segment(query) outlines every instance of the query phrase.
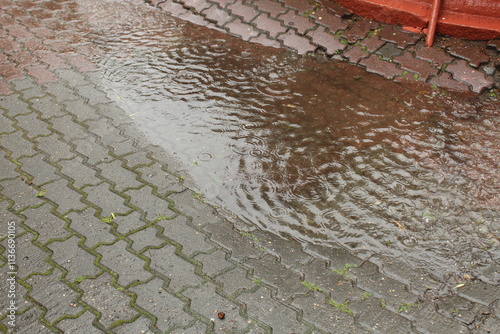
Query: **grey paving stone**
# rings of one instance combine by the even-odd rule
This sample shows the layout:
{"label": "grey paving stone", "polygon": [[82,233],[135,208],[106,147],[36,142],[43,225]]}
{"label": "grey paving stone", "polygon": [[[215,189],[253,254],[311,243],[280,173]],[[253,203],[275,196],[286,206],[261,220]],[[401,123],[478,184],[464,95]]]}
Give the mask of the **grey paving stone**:
{"label": "grey paving stone", "polygon": [[51,134],[51,132],[48,128],[48,124],[45,122],[37,118],[38,115],[33,112],[32,113],[23,115],[19,115],[16,117],[17,123],[16,125],[21,128],[25,131],[25,136],[30,139],[40,136],[46,136]]}
{"label": "grey paving stone", "polygon": [[[31,307],[29,310],[23,313],[16,316],[16,324],[15,331],[22,333],[52,334],[54,332],[39,320],[42,314],[42,310],[36,307]],[[5,328],[13,328],[7,324],[7,317],[3,321],[5,325]]]}
{"label": "grey paving stone", "polygon": [[127,245],[125,241],[121,240],[112,245],[101,245],[96,250],[102,257],[99,262],[117,274],[118,274],[117,283],[122,286],[125,287],[134,282],[145,281],[151,277],[151,273],[150,273],[144,269],[145,265],[145,261],[137,256],[129,252],[126,248]]}
{"label": "grey paving stone", "polygon": [[95,265],[96,257],[92,254],[79,246],[81,239],[75,236],[74,236],[64,241],[56,241],[49,244],[47,248],[51,249],[53,251],[52,260],[68,271],[65,277],[68,281],[72,282],[85,276],[92,277],[98,275],[102,270]]}
{"label": "grey paving stone", "polygon": [[28,77],[24,77],[24,78],[13,80],[12,83],[14,85],[15,89],[21,91],[36,87],[38,87],[38,85],[36,85],[33,78]]}
{"label": "grey paving stone", "polygon": [[132,248],[138,252],[139,252],[148,247],[158,247],[166,241],[155,236],[159,231],[154,227],[149,227],[132,234],[127,237],[133,241]]}
{"label": "grey paving stone", "polygon": [[366,291],[372,292],[377,296],[384,298],[388,304],[390,303],[396,306],[402,305],[408,303],[417,303],[417,296],[412,294],[407,291],[407,287],[402,283],[392,278],[386,276],[379,272],[377,266],[366,261],[362,266],[351,269],[356,278],[356,286]]}
{"label": "grey paving stone", "polygon": [[112,161],[99,164],[96,168],[100,171],[99,177],[104,178],[114,184],[114,188],[119,191],[122,191],[128,188],[134,188],[138,187],[143,184],[135,179],[139,176],[121,165],[125,165],[125,163],[119,160],[114,160]]}
{"label": "grey paving stone", "polygon": [[74,158],[69,160],[62,160],[57,163],[61,168],[60,172],[65,175],[69,177],[74,180],[73,186],[80,189],[84,186],[89,185],[97,185],[103,181],[95,176],[97,172],[96,170],[87,166],[83,163],[83,159],[79,157]]}
{"label": "grey paving stone", "polygon": [[12,132],[16,130],[17,129],[13,127],[14,122],[14,118],[8,118],[5,116],[0,112],[0,134]]}
{"label": "grey paving stone", "polygon": [[56,162],[62,159],[69,159],[74,158],[75,154],[71,152],[71,146],[63,142],[59,138],[55,133],[47,137],[40,137],[36,139],[37,144],[36,147],[40,150],[48,154],[51,162]]}
{"label": "grey paving stone", "polygon": [[124,323],[114,328],[113,327],[113,332],[118,334],[119,333],[136,333],[147,334],[151,334],[155,333],[148,328],[151,326],[152,321],[144,316],[145,315],[141,315],[140,317],[132,322],[128,323]]}
{"label": "grey paving stone", "polygon": [[144,254],[151,259],[150,268],[169,279],[168,288],[176,291],[189,286],[195,286],[205,281],[201,277],[195,274],[195,266],[194,264],[183,259],[175,254],[175,247],[167,244],[158,249],[150,249]]}
{"label": "grey paving stone", "polygon": [[131,297],[119,290],[111,284],[113,277],[106,273],[105,273],[94,279],[84,279],[78,286],[83,292],[81,300],[96,310],[101,314],[99,321],[105,328],[109,328],[123,321],[130,321],[138,315],[138,311],[131,307]]}
{"label": "grey paving stone", "polygon": [[94,314],[90,313],[90,311],[87,311],[75,319],[69,318],[63,319],[57,323],[56,327],[61,330],[65,333],[80,334],[100,334],[104,332],[102,331],[92,325],[96,317]]}
{"label": "grey paving stone", "polygon": [[22,131],[17,131],[12,133],[2,135],[2,141],[0,142],[0,146],[12,152],[10,155],[11,158],[18,158],[24,156],[30,156],[36,153],[34,149],[34,143],[23,137]]}
{"label": "grey paving stone", "polygon": [[60,69],[55,70],[55,72],[59,78],[60,78],[68,84],[68,86],[73,87],[80,85],[87,85],[90,83],[89,82],[85,80],[85,76],[71,69],[64,68],[60,68]]}
{"label": "grey paving stone", "polygon": [[29,228],[38,233],[36,240],[39,244],[43,245],[54,239],[64,239],[70,236],[70,232],[64,229],[66,222],[50,212],[55,208],[48,203],[46,203],[41,206],[36,208],[29,208],[23,211],[23,214],[26,218],[25,223]]}
{"label": "grey paving stone", "polygon": [[53,270],[52,274],[46,275],[34,275],[25,281],[32,287],[29,293],[30,297],[45,307],[47,311],[42,317],[51,324],[63,316],[75,316],[84,309],[78,302],[78,293],[60,281],[61,272],[57,270]]}
{"label": "grey paving stone", "polygon": [[281,299],[286,300],[298,294],[305,294],[309,291],[300,281],[300,275],[294,272],[287,270],[284,266],[277,262],[277,258],[268,254],[266,254],[263,258],[257,259],[250,259],[244,263],[254,270],[253,276],[260,278],[266,283],[271,285],[277,289],[277,296]]}
{"label": "grey paving stone", "polygon": [[428,332],[452,334],[453,333],[469,333],[469,329],[464,324],[460,324],[458,321],[454,321],[436,312],[434,306],[430,302],[417,304],[409,308],[408,312],[401,312],[409,314],[409,318],[415,321],[417,329],[421,331],[428,331]]}
{"label": "grey paving stone", "polygon": [[116,223],[118,233],[123,234],[127,234],[135,230],[143,228],[147,223],[141,220],[141,213],[137,211],[133,211],[125,216],[118,216],[114,219],[114,223]]}
{"label": "grey paving stone", "polygon": [[82,210],[88,206],[80,200],[84,199],[81,194],[74,190],[68,187],[68,180],[60,179],[44,185],[43,188],[45,191],[44,197],[47,198],[57,205],[56,210],[59,213],[63,215],[64,214],[71,210]]}
{"label": "grey paving stone", "polygon": [[21,93],[24,100],[27,101],[34,98],[40,98],[45,96],[46,94],[44,90],[40,87],[33,87],[22,91]]}
{"label": "grey paving stone", "polygon": [[42,199],[36,196],[40,191],[28,185],[20,178],[16,178],[11,180],[5,180],[0,182],[0,185],[3,189],[0,190],[0,192],[10,200],[14,201],[12,208],[14,210],[19,211],[31,206],[35,206],[39,205],[43,203]]}
{"label": "grey paving stone", "polygon": [[19,176],[18,172],[14,169],[18,166],[16,164],[7,159],[6,154],[4,151],[0,151],[0,170],[2,171],[2,175],[0,176],[0,180],[5,179],[19,177]]}
{"label": "grey paving stone", "polygon": [[63,104],[68,112],[76,116],[78,122],[84,122],[90,120],[98,119],[102,117],[97,111],[97,107],[91,106],[85,103],[83,100],[79,99],[80,100],[64,101]]}
{"label": "grey paving stone", "polygon": [[61,106],[53,101],[52,97],[47,96],[30,100],[32,108],[40,112],[42,119],[48,119],[52,117],[58,116],[62,116],[66,115],[66,113]]}
{"label": "grey paving stone", "polygon": [[55,99],[57,102],[70,101],[79,99],[79,98],[74,92],[71,88],[66,87],[62,82],[57,82],[55,83],[50,83],[46,85],[47,89],[47,92],[51,94]]}
{"label": "grey paving stone", "polygon": [[135,171],[141,173],[141,178],[145,181],[152,184],[157,188],[157,192],[162,195],[165,195],[172,192],[181,192],[185,190],[186,186],[181,182],[179,178],[163,170],[159,164],[155,163],[154,165],[150,166],[142,166],[135,169]]}
{"label": "grey paving stone", "polygon": [[51,128],[57,131],[64,136],[65,140],[70,141],[77,138],[85,138],[89,135],[86,129],[82,126],[74,122],[71,115],[67,115],[63,117],[51,118],[50,122],[52,123]]}
{"label": "grey paving stone", "polygon": [[246,306],[248,316],[259,321],[272,328],[272,331],[278,333],[306,333],[311,327],[299,322],[297,312],[288,306],[283,304],[278,301],[271,298],[271,290],[265,287],[261,287],[256,292],[250,293],[242,293],[236,300],[243,302]]}
{"label": "grey paving stone", "polygon": [[140,207],[146,214],[146,219],[149,221],[153,221],[159,218],[165,217],[169,219],[174,217],[177,214],[169,208],[170,203],[167,201],[156,196],[152,192],[152,188],[148,186],[145,186],[138,190],[134,189],[126,191],[126,194],[131,197],[130,202],[133,206]]}
{"label": "grey paving stone", "polygon": [[314,292],[307,297],[294,299],[292,305],[303,311],[303,319],[313,324],[318,328],[329,333],[367,333],[369,332],[358,327],[355,323],[354,315],[348,312],[352,312],[349,308],[348,303],[344,310],[338,309],[328,303],[327,298],[324,294],[318,292]]}
{"label": "grey paving stone", "polygon": [[273,234],[269,232],[257,230],[251,233],[260,241],[260,243],[267,251],[280,258],[280,263],[288,267],[291,267],[301,263],[305,263],[312,259],[310,255],[306,253],[302,250],[302,246],[297,242],[293,240],[289,239],[282,238]]}
{"label": "grey paving stone", "polygon": [[44,157],[42,154],[38,154],[31,157],[23,157],[18,160],[22,165],[20,169],[33,177],[31,181],[34,185],[38,186],[48,182],[54,181],[61,178],[59,175],[55,174],[56,168],[52,165],[44,161]]}
{"label": "grey paving stone", "polygon": [[201,254],[196,256],[195,259],[202,264],[202,272],[212,277],[226,270],[234,268],[236,264],[230,263],[232,262],[226,260],[227,253],[221,250],[217,250],[212,253],[208,254]]}
{"label": "grey paving stone", "polygon": [[[244,261],[249,258],[256,258],[262,255],[262,251],[255,247],[252,239],[243,236],[233,229],[233,225],[221,219],[220,220],[209,224],[203,229],[210,233],[210,239],[225,248],[231,251],[231,257],[240,261]],[[230,233],[228,238],[228,232]]]}
{"label": "grey paving stone", "polygon": [[246,269],[239,266],[235,268],[218,276],[217,276],[216,280],[218,283],[222,283],[224,293],[231,296],[235,296],[243,291],[247,291],[254,287],[257,284],[247,277],[248,274]]}
{"label": "grey paving stone", "polygon": [[135,286],[130,289],[137,294],[136,305],[148,312],[156,318],[155,326],[160,329],[161,332],[165,332],[175,326],[187,326],[193,319],[189,314],[184,311],[185,303],[179,299],[173,296],[164,290],[164,282],[157,278],[156,278],[146,283]]}
{"label": "grey paving stone", "polygon": [[28,104],[20,99],[18,95],[13,94],[6,96],[0,96],[0,108],[5,109],[6,115],[10,117],[25,114],[30,114],[32,111],[28,108],[29,106]]}
{"label": "grey paving stone", "polygon": [[79,153],[87,159],[86,162],[90,164],[90,165],[94,165],[100,162],[105,161],[109,158],[109,150],[96,143],[95,138],[91,136],[82,139],[76,139],[71,142],[76,146],[75,151]]}
{"label": "grey paving stone", "polygon": [[101,243],[111,243],[117,238],[110,233],[110,226],[102,222],[101,220],[94,216],[95,211],[91,207],[81,212],[73,212],[67,215],[67,217],[70,221],[70,229],[85,237],[84,245],[89,248],[92,248]]}
{"label": "grey paving stone", "polygon": [[76,89],[80,95],[87,99],[89,104],[94,105],[104,103],[108,103],[112,101],[107,98],[106,94],[101,91],[97,89],[91,84],[86,84],[88,85],[80,86],[76,86]]}
{"label": "grey paving stone", "polygon": [[89,186],[84,189],[88,195],[86,199],[88,201],[97,207],[100,211],[101,217],[107,217],[111,215],[111,213],[118,214],[125,214],[132,210],[131,208],[125,205],[126,198],[125,198],[110,190],[111,185],[105,182],[104,182],[96,186]]}
{"label": "grey paving stone", "polygon": [[212,245],[205,241],[206,235],[187,225],[188,221],[184,216],[178,216],[172,219],[160,220],[156,225],[163,227],[163,234],[169,239],[180,245],[182,248],[182,253],[191,256],[197,252],[209,252],[213,247]]}

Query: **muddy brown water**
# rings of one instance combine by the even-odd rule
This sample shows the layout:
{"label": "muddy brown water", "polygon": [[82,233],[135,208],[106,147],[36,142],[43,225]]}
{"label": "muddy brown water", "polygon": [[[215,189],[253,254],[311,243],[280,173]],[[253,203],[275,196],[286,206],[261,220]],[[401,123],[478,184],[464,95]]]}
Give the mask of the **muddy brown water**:
{"label": "muddy brown water", "polygon": [[488,97],[468,98],[410,83],[400,84],[389,81],[346,63],[325,60],[322,56],[302,57],[286,51],[268,48],[245,42],[219,32],[179,21],[155,10],[114,1],[105,4],[80,0],[81,10],[87,17],[86,36],[103,52],[98,64],[103,74],[103,85],[152,142],[177,155],[209,202],[231,211],[245,221],[259,228],[296,239],[305,244],[341,245],[363,258],[376,254],[396,258],[445,280],[472,275],[494,280],[496,276],[481,275],[500,262],[499,239],[500,181],[498,177],[500,126],[498,101]]}

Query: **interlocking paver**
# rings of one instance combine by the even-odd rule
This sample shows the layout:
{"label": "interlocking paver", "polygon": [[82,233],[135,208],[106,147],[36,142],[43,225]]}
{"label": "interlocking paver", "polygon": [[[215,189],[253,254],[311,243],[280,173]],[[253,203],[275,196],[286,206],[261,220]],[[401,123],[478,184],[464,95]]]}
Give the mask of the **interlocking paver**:
{"label": "interlocking paver", "polygon": [[236,35],[244,40],[248,40],[253,37],[255,37],[259,34],[258,31],[254,30],[253,26],[247,23],[243,22],[239,19],[238,18],[233,21],[227,24],[226,24],[225,28],[229,30],[230,33]]}
{"label": "interlocking paver", "polygon": [[297,311],[290,307],[285,305],[271,297],[271,290],[265,287],[261,287],[256,292],[250,293],[242,293],[237,299],[245,304],[248,313],[254,318],[273,328],[273,331],[280,333],[304,333],[311,327],[298,321]]}
{"label": "interlocking paver", "polygon": [[108,328],[112,327],[123,321],[129,321],[138,315],[138,311],[134,309],[130,306],[131,300],[130,296],[119,290],[111,284],[112,276],[106,273],[105,273],[94,279],[83,279],[78,285],[79,288],[87,292],[81,296],[81,300],[100,313],[99,323],[103,325],[103,327]]}
{"label": "interlocking paver", "polygon": [[369,57],[363,59],[358,63],[366,67],[368,72],[379,74],[383,76],[388,79],[391,79],[398,75],[401,75],[403,71],[396,66],[396,64],[388,62],[378,58],[373,55]]}
{"label": "interlocking paver", "polygon": [[96,186],[90,186],[85,188],[84,190],[88,195],[86,200],[94,205],[99,210],[102,217],[106,217],[112,214],[125,214],[131,210],[131,208],[125,205],[126,198],[115,191],[111,190],[111,184],[104,182]]}
{"label": "interlocking paver", "polygon": [[233,4],[230,4],[226,9],[230,10],[231,14],[242,18],[244,22],[248,23],[249,22],[259,14],[258,10],[253,6],[245,4],[246,3],[241,3],[241,1],[237,1]]}
{"label": "interlocking paver", "polygon": [[195,286],[205,281],[200,277],[194,274],[195,270],[195,266],[194,264],[183,259],[175,254],[175,247],[167,244],[161,248],[148,250],[145,255],[151,259],[151,268],[160,274],[169,279],[168,288],[177,291],[189,286]]}
{"label": "interlocking paver", "polygon": [[153,190],[150,186],[145,186],[137,190],[138,189],[127,190],[126,194],[131,197],[130,204],[134,206],[139,207],[145,212],[147,220],[152,221],[157,219],[168,218],[166,219],[173,218],[177,214],[170,209],[170,204],[168,201],[161,198],[153,194]]}
{"label": "interlocking paver", "polygon": [[308,38],[296,34],[293,30],[286,31],[286,33],[278,35],[277,39],[282,41],[285,46],[292,49],[297,51],[300,54],[306,54],[313,51],[317,48],[311,44]]}
{"label": "interlocking paver", "polygon": [[46,314],[43,314],[43,318],[51,324],[63,316],[74,316],[83,310],[83,307],[77,303],[78,296],[77,292],[64,284],[59,279],[62,273],[57,270],[53,270],[49,275],[34,275],[25,281],[32,287],[28,295],[39,303],[43,305],[46,310]]}
{"label": "interlocking paver", "polygon": [[81,247],[79,245],[82,240],[74,235],[72,237],[63,241],[57,241],[50,243],[47,248],[53,251],[52,260],[67,271],[65,278],[71,282],[78,282],[85,277],[92,277],[96,276],[102,272],[102,270],[93,264],[96,260],[96,256],[85,250]]}
{"label": "interlocking paver", "polygon": [[473,92],[480,93],[484,89],[492,86],[493,82],[485,78],[484,73],[470,67],[466,61],[462,60],[456,60],[455,62],[449,65],[446,69],[446,71],[451,72],[454,79],[471,85]]}
{"label": "interlocking paver", "polygon": [[196,230],[187,224],[189,220],[183,216],[178,216],[173,219],[165,219],[158,222],[157,225],[163,227],[163,235],[172,241],[178,244],[182,247],[182,253],[191,256],[195,253],[210,251],[213,247],[212,245],[205,241],[206,235]]}
{"label": "interlocking paver", "polygon": [[84,244],[87,248],[92,248],[101,243],[112,243],[117,237],[110,233],[110,226],[94,216],[94,210],[90,208],[80,212],[72,212],[66,216],[70,222],[69,228],[74,231],[85,237]]}
{"label": "interlocking paver", "polygon": [[178,326],[187,326],[194,318],[184,311],[185,303],[164,290],[165,285],[163,280],[156,278],[146,283],[135,286],[130,289],[136,293],[138,297],[135,302],[136,305],[153,315],[155,318],[155,327],[159,329],[163,333],[177,325]]}
{"label": "interlocking paver", "polygon": [[29,208],[23,211],[23,215],[27,218],[25,223],[29,228],[37,233],[36,243],[43,245],[52,240],[62,240],[68,238],[72,233],[63,228],[66,222],[53,214],[51,210],[55,209],[50,204],[46,203],[38,208]]}
{"label": "interlocking paver", "polygon": [[260,27],[264,30],[268,32],[271,38],[275,38],[278,34],[283,33],[287,30],[287,28],[281,25],[281,22],[268,16],[267,14],[262,13],[252,21],[252,24],[255,24]]}
{"label": "interlocking paver", "polygon": [[338,37],[329,32],[323,27],[319,27],[318,29],[308,32],[308,34],[312,39],[313,43],[317,44],[317,45],[325,48],[327,54],[331,55],[339,53],[347,47],[347,45],[342,43],[341,42]]}
{"label": "interlocking paver", "polygon": [[83,326],[80,324],[89,324],[94,322],[96,316],[89,311],[87,311],[75,319],[70,318],[66,318],[57,323],[56,327],[66,333],[81,334],[101,334],[102,332],[101,330],[95,327],[91,326]]}
{"label": "interlocking paver", "polygon": [[53,166],[44,161],[44,157],[42,154],[38,154],[31,157],[24,157],[17,160],[22,164],[21,170],[27,173],[34,178],[30,179],[30,180],[34,185],[39,186],[48,182],[55,181],[61,177],[55,174],[56,167]]}

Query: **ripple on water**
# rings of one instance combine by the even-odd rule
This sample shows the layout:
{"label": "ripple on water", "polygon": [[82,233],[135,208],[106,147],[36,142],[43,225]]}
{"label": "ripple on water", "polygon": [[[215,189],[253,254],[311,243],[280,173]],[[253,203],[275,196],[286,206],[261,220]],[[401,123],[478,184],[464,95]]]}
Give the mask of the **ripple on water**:
{"label": "ripple on water", "polygon": [[[493,258],[500,259],[498,248],[500,195],[500,181],[498,177],[500,124],[498,103],[483,101],[469,101],[438,92],[418,92],[341,63],[328,62],[322,63],[285,52],[244,43],[214,31],[200,29],[163,16],[149,21],[133,19],[134,24],[114,26],[91,32],[96,44],[107,52],[100,63],[108,88],[123,101],[121,105],[136,115],[135,120],[153,142],[179,154],[201,188],[209,190],[221,205],[237,213],[242,219],[279,233],[287,233],[306,243],[339,244],[361,254],[372,253],[395,257],[444,277],[450,272],[461,273],[477,270]],[[196,167],[192,161],[206,162]]]}

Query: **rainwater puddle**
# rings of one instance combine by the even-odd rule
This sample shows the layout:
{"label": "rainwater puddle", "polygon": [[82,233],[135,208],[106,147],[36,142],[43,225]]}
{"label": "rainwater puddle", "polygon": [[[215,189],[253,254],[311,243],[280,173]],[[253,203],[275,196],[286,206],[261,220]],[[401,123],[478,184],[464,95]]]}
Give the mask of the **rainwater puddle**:
{"label": "rainwater puddle", "polygon": [[[154,144],[160,145],[180,158],[208,201],[231,211],[245,221],[277,234],[290,236],[306,244],[341,245],[364,257],[375,254],[397,258],[446,280],[451,276],[461,277],[465,274],[479,274],[491,263],[500,261],[499,240],[500,181],[498,177],[500,126],[498,103],[487,99],[470,101],[435,91],[429,87],[419,88],[393,83],[345,63],[300,57],[291,53],[250,44],[215,31],[190,25],[153,10],[129,10],[123,2],[112,9],[108,6],[89,18],[96,25],[90,33],[93,42],[106,54],[99,64],[104,76],[103,85],[131,117]],[[105,20],[114,14],[124,19]]]}

